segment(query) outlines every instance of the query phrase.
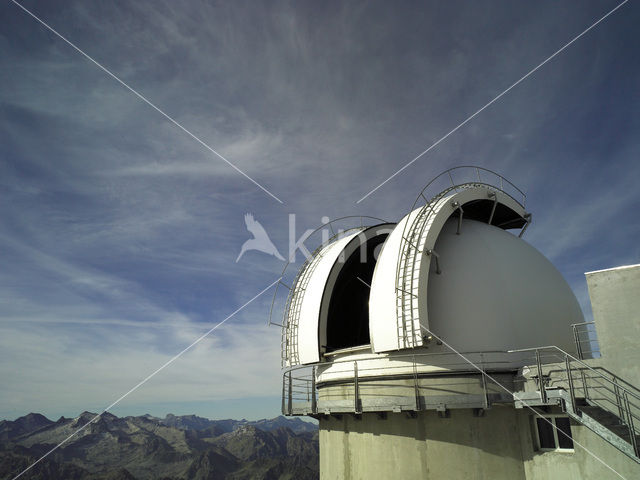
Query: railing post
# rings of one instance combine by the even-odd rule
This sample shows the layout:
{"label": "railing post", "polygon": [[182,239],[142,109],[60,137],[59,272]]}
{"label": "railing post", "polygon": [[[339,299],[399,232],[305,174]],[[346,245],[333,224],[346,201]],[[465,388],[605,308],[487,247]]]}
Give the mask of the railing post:
{"label": "railing post", "polygon": [[293,394],[292,389],[292,374],[291,370],[289,370],[288,375],[288,414],[292,416],[292,405],[293,401],[292,394]]}
{"label": "railing post", "polygon": [[489,405],[489,401],[487,383],[487,379],[486,381],[487,376],[485,372],[483,359],[483,355],[481,353],[481,370],[482,382],[484,401],[484,409],[488,409]]}
{"label": "railing post", "polygon": [[583,391],[585,399],[589,398],[589,395],[587,383],[587,378],[585,375],[584,368],[581,368],[580,370],[583,387]]}
{"label": "railing post", "polygon": [[538,374],[538,386],[540,390],[541,399],[543,403],[547,404],[547,394],[544,382],[541,363],[540,354],[538,349],[535,350],[536,359]]}
{"label": "railing post", "polygon": [[359,395],[358,374],[358,370],[357,361],[354,361],[354,411],[355,413],[359,413]]}
{"label": "railing post", "polygon": [[316,414],[317,412],[316,386],[316,366],[312,367],[312,369],[311,390],[312,413]]}
{"label": "railing post", "polygon": [[619,418],[624,421],[624,409],[621,400],[621,398],[618,384],[617,383],[617,378],[614,376],[612,381],[614,385],[614,391],[616,398],[616,405],[618,409],[619,414]]}
{"label": "railing post", "polygon": [[637,442],[634,425],[633,416],[629,403],[627,392],[623,390],[623,398],[628,421],[627,420],[627,424],[629,431],[630,437],[630,441],[634,451],[635,455],[640,457],[640,451]]}
{"label": "railing post", "polygon": [[569,390],[571,401],[573,414],[578,414],[576,407],[575,393],[574,388],[569,356],[565,356],[565,360]]}
{"label": "railing post", "polygon": [[285,406],[286,378],[286,373],[284,373],[282,379],[282,400],[281,409],[282,415],[286,415],[287,411],[285,410]]}
{"label": "railing post", "polygon": [[419,389],[418,383],[417,368],[415,357],[415,355],[412,356],[413,368],[414,389],[415,401],[415,408],[416,412],[421,410],[421,405]]}
{"label": "railing post", "polygon": [[583,354],[580,340],[576,325],[572,325],[573,334],[575,343],[576,343],[576,351],[580,360],[583,360],[584,358]]}

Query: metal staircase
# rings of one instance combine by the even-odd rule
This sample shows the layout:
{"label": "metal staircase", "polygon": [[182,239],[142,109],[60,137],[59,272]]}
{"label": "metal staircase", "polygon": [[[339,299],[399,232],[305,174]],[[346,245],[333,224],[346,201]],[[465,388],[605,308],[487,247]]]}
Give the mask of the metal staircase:
{"label": "metal staircase", "polygon": [[640,390],[622,379],[601,368],[595,368],[557,347],[556,346],[517,350],[512,353],[530,352],[534,354],[534,373],[526,380],[532,380],[536,383],[535,391],[527,391],[513,394],[517,406],[532,406],[556,404],[560,403],[569,417],[592,431],[619,450],[640,464]]}

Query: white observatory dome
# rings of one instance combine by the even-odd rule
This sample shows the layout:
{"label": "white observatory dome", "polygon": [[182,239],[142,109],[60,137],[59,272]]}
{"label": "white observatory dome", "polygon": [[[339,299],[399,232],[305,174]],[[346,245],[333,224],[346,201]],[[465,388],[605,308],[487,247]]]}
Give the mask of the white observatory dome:
{"label": "white observatory dome", "polygon": [[353,229],[345,236],[323,246],[298,272],[287,301],[283,331],[283,362],[285,366],[334,361],[347,355],[372,355],[377,358],[405,356],[414,352],[451,353],[450,349],[436,340],[441,339],[459,352],[479,353],[496,368],[512,368],[522,361],[506,353],[516,349],[553,345],[569,351],[572,347],[572,324],[584,320],[577,300],[563,277],[543,255],[519,237],[506,230],[527,228],[530,218],[523,205],[501,189],[477,182],[450,187],[406,216],[396,225],[384,224]]}

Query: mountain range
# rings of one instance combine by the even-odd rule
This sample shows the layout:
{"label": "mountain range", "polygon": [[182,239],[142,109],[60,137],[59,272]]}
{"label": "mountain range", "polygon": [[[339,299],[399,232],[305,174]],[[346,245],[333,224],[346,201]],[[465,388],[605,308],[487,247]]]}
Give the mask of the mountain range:
{"label": "mountain range", "polygon": [[193,415],[177,416],[169,414],[164,419],[148,415],[121,417],[105,413],[92,422],[97,414],[86,412],[74,418],[61,417],[55,422],[38,413],[31,413],[12,421],[0,420],[0,479],[11,479],[87,423],[92,423],[27,472],[20,478],[43,480],[65,479],[74,480],[130,480],[161,479],[166,480],[251,479],[278,480],[318,478],[318,434],[316,425],[297,419],[275,418],[255,421],[239,420],[212,420]]}

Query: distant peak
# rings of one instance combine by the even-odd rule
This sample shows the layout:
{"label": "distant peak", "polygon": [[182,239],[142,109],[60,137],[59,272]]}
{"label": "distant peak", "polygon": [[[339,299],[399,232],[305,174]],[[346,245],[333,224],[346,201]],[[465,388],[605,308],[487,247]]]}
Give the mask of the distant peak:
{"label": "distant peak", "polygon": [[87,411],[83,411],[79,416],[80,417],[88,416],[92,416],[94,417],[98,415],[99,414]]}
{"label": "distant peak", "polygon": [[22,419],[35,420],[33,419],[41,420],[50,421],[48,418],[43,415],[39,413],[34,413],[32,412],[17,419],[16,420],[16,421]]}

